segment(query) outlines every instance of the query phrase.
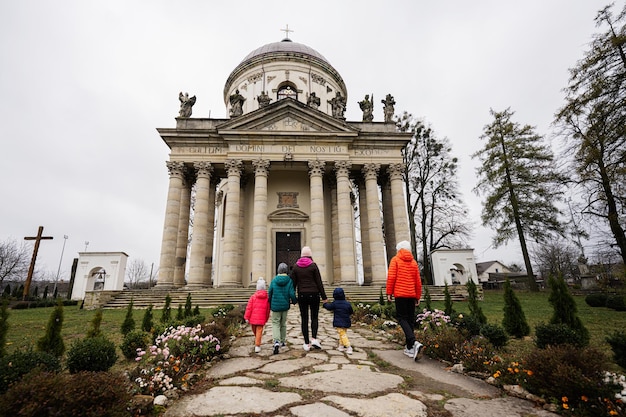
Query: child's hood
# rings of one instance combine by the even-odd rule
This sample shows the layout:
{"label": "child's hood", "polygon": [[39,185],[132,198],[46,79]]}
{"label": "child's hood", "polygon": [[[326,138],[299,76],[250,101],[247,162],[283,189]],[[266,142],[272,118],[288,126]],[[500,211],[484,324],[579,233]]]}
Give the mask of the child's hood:
{"label": "child's hood", "polygon": [[336,300],[345,300],[345,295],[344,290],[340,287],[336,288],[335,288],[333,292],[333,298]]}
{"label": "child's hood", "polygon": [[255,293],[255,297],[257,298],[264,299],[268,298],[268,295],[267,290],[263,290],[257,290]]}

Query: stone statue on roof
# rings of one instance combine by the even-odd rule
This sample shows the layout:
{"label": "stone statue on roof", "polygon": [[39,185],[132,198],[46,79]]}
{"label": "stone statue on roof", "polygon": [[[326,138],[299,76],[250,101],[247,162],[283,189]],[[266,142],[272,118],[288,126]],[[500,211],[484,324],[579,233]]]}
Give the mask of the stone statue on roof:
{"label": "stone statue on roof", "polygon": [[247,99],[241,95],[238,89],[237,89],[234,94],[230,95],[229,100],[231,105],[230,114],[231,117],[235,117],[239,116],[243,114],[243,104]]}
{"label": "stone statue on roof", "polygon": [[395,108],[394,110],[394,106],[396,103],[393,96],[391,94],[387,94],[387,95],[385,99],[380,101],[384,104],[384,122],[387,123],[393,123],[393,119]]}
{"label": "stone statue on roof", "polygon": [[359,102],[358,103],[360,107],[363,112],[363,122],[372,122],[373,120],[373,94],[371,101],[369,95],[365,95],[365,99]]}
{"label": "stone statue on roof", "polygon": [[344,115],[346,107],[346,99],[341,94],[338,90],[335,97],[327,101],[331,104],[332,114],[333,117],[339,119],[345,119]]}
{"label": "stone statue on roof", "polygon": [[190,97],[188,93],[183,94],[181,91],[179,94],[180,108],[179,113],[179,117],[184,118],[189,118],[192,113],[192,108],[196,101],[196,96]]}

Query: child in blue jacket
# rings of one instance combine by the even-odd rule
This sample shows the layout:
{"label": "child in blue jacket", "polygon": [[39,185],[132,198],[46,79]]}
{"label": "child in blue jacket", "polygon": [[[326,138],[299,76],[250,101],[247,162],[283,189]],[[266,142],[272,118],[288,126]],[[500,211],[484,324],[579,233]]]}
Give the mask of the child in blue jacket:
{"label": "child in blue jacket", "polygon": [[354,312],[350,302],[346,300],[344,291],[341,287],[337,287],[333,292],[334,301],[330,303],[328,302],[324,303],[323,307],[328,310],[334,312],[333,325],[337,330],[339,337],[339,345],[338,350],[343,352],[344,350],[348,354],[353,354],[353,349],[347,335],[347,329],[351,327],[351,319],[350,317]]}

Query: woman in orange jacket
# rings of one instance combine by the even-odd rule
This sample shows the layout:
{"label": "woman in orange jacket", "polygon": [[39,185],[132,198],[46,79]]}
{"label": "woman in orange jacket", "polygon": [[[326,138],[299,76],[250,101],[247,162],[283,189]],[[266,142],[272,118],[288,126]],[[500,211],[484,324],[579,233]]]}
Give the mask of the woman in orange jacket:
{"label": "woman in orange jacket", "polygon": [[387,276],[386,289],[387,299],[390,303],[395,297],[396,315],[399,323],[405,335],[406,346],[404,353],[415,360],[419,360],[422,355],[423,345],[416,340],[414,332],[414,327],[416,316],[416,308],[420,302],[422,288],[418,265],[413,256],[411,250],[411,244],[407,241],[401,241],[396,246],[397,254],[391,259]]}

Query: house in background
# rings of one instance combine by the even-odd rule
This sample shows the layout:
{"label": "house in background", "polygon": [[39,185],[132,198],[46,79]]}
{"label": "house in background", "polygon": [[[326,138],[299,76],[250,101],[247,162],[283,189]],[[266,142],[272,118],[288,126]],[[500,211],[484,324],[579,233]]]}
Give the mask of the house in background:
{"label": "house in background", "polygon": [[472,249],[437,249],[431,252],[431,261],[433,276],[433,284],[436,286],[443,286],[447,283],[449,285],[464,285],[471,279],[478,284],[478,278],[477,267]]}
{"label": "house in background", "polygon": [[476,267],[478,278],[480,283],[485,283],[489,281],[490,274],[509,274],[513,272],[505,265],[498,261],[488,261],[484,262],[476,263]]}

